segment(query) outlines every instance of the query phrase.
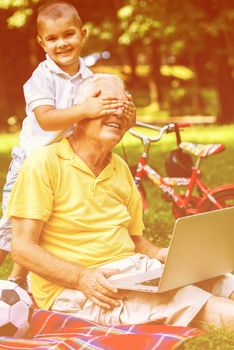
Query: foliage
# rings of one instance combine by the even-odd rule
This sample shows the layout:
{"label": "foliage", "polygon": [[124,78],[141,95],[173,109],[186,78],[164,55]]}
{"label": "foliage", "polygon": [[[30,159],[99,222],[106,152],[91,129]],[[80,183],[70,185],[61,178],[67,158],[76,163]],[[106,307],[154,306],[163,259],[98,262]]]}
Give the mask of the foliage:
{"label": "foliage", "polygon": [[[234,58],[233,42],[234,38],[234,6],[231,1],[211,0],[204,1],[200,0],[157,0],[117,0],[113,1],[103,0],[97,2],[91,0],[70,1],[79,8],[80,15],[89,30],[89,36],[83,54],[86,55],[95,51],[108,50],[111,54],[110,64],[130,67],[124,74],[129,89],[149,90],[147,103],[152,103],[155,109],[162,110],[172,115],[191,114],[205,115],[210,113],[219,115],[219,121],[223,123],[231,122],[234,118],[234,82],[233,78]],[[0,129],[6,128],[7,119],[12,115],[24,117],[24,103],[22,93],[22,86],[35,67],[43,58],[43,54],[36,42],[35,15],[37,6],[45,1],[39,0],[0,0],[1,32],[1,41],[0,54],[2,58],[0,65],[1,80],[0,85],[0,106],[1,114]],[[147,67],[143,76],[139,70],[138,66]],[[14,65],[15,60],[18,64]]]}
{"label": "foliage", "polygon": [[[200,112],[205,101],[199,89],[210,84],[217,89],[220,109],[216,111],[224,122],[234,119],[234,105],[230,104],[225,96],[230,93],[229,100],[234,91],[234,83],[231,73],[233,69],[233,48],[231,44],[234,36],[233,23],[234,8],[231,3],[210,0],[205,2],[195,0],[191,1],[182,0],[168,1],[162,0],[158,1],[146,0],[139,1],[129,0],[118,12],[122,33],[119,39],[119,43],[125,45],[133,45],[135,53],[147,57],[147,62],[151,65],[152,77],[157,87],[156,97],[159,103],[167,102],[167,107],[173,111],[178,106],[184,105],[190,102],[190,114]],[[165,80],[157,73],[159,65],[165,63],[169,65],[183,64],[192,70],[193,74],[190,85],[185,87],[181,81],[177,79],[177,84],[181,85],[184,92],[181,96],[168,93],[168,90],[172,88],[173,80]],[[226,74],[220,75],[220,69],[226,69]],[[164,85],[168,94],[163,94]],[[169,100],[164,96],[170,96]]]}
{"label": "foliage", "polygon": [[208,333],[200,337],[196,337],[186,340],[182,345],[177,348],[177,350],[233,350],[234,348],[234,333],[229,331],[228,330],[224,328],[220,329],[212,327],[208,327]]}
{"label": "foliage", "polygon": [[[6,10],[10,11],[10,14],[8,18],[6,18],[6,22],[9,29],[18,28],[19,28],[23,27],[26,23],[29,16],[32,15],[33,10],[29,7],[33,2],[37,2],[37,0],[30,2],[32,1],[24,0],[0,0],[0,9]],[[11,11],[12,8],[13,11]]]}

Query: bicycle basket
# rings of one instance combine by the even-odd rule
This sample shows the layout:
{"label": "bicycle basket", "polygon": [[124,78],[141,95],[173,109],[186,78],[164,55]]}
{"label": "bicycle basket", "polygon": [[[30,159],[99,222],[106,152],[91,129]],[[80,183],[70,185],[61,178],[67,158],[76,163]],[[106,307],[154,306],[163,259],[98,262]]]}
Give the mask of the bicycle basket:
{"label": "bicycle basket", "polygon": [[183,151],[179,149],[175,149],[177,150],[172,150],[167,157],[165,161],[165,168],[168,176],[173,177],[190,177],[192,173],[192,169],[193,163],[192,158],[187,154],[183,153]]}

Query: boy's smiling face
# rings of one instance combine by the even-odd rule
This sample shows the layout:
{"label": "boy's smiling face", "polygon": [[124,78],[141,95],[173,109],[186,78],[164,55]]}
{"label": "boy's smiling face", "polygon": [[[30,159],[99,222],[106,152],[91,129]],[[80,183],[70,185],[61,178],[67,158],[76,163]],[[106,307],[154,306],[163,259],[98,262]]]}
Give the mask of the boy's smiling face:
{"label": "boy's smiling face", "polygon": [[60,17],[56,19],[48,19],[41,24],[38,40],[39,44],[43,47],[44,50],[55,63],[64,71],[72,76],[76,74],[79,69],[79,58],[83,44],[85,40],[86,34],[86,30],[81,28],[77,20],[71,15],[68,16]]}

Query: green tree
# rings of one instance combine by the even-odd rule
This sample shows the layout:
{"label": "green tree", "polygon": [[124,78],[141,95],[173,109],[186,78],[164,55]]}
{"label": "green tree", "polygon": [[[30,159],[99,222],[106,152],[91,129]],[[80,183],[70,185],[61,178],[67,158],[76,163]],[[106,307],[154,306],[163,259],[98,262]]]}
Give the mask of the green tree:
{"label": "green tree", "polygon": [[[219,116],[219,122],[230,122],[234,120],[233,83],[233,48],[232,44],[234,37],[233,21],[234,15],[234,6],[231,2],[218,0],[189,0],[161,0],[157,1],[149,0],[131,0],[126,2],[119,12],[119,16],[121,23],[122,33],[119,39],[121,45],[132,46],[137,56],[144,54],[150,66],[149,83],[155,103],[162,103],[164,81],[162,77],[160,68],[163,63],[183,64],[192,69],[194,74],[189,88],[191,92],[190,111],[194,113],[201,113],[203,106],[200,92],[202,87],[212,87],[216,89],[220,105]],[[171,85],[166,85],[168,91]]]}
{"label": "green tree", "polygon": [[234,49],[233,45],[234,39],[234,5],[231,1],[212,0],[204,2],[200,0],[198,3],[199,8],[202,8],[206,15],[205,20],[206,18],[205,24],[201,23],[204,29],[204,48],[206,60],[205,64],[210,68],[209,72],[214,75],[212,83],[216,87],[219,98],[220,109],[219,112],[219,121],[222,123],[229,123],[234,121],[234,102],[233,98],[234,94]]}
{"label": "green tree", "polygon": [[11,1],[0,1],[0,16],[1,38],[0,53],[1,57],[0,64],[0,73],[1,77],[0,84],[0,98],[1,120],[0,129],[5,129],[7,126],[7,120],[11,115],[24,116],[24,103],[22,86],[31,73],[32,66],[38,62],[35,50],[36,46],[35,31],[35,25],[32,25],[32,18],[34,3],[22,0],[13,0]]}
{"label": "green tree", "polygon": [[[217,93],[219,105],[219,122],[230,122],[234,120],[234,99],[232,98],[234,91],[233,73],[234,57],[233,47],[234,33],[233,21],[234,17],[234,5],[231,1],[223,0],[127,0],[78,0],[72,0],[73,4],[79,8],[80,15],[89,28],[89,36],[83,55],[102,50],[107,50],[111,52],[111,63],[126,64],[130,65],[132,71],[126,77],[128,83],[137,88],[141,85],[149,89],[151,101],[156,109],[165,108],[169,109],[172,114],[184,112],[186,103],[188,112],[192,114],[204,113],[215,108],[210,108],[207,101],[203,96],[204,89]],[[0,0],[1,53],[0,68],[1,79],[0,86],[1,129],[5,124],[8,117],[13,113],[24,117],[23,106],[22,86],[40,60],[43,60],[43,53],[36,42],[35,17],[36,6],[45,1],[29,0]],[[182,65],[192,70],[193,74],[189,80],[184,81],[162,74],[164,66],[172,67],[176,65]],[[137,74],[137,67],[139,63],[145,64],[149,69],[148,77],[143,79]]]}

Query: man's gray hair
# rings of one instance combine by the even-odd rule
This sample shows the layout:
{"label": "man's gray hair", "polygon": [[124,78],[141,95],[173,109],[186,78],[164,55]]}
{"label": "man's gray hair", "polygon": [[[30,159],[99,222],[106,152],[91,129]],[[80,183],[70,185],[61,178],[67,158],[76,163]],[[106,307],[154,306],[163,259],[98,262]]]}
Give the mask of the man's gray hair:
{"label": "man's gray hair", "polygon": [[124,90],[125,90],[125,88],[123,80],[118,76],[114,74],[97,73],[90,76],[81,82],[82,83],[78,86],[77,93],[77,94],[74,101],[74,104],[82,103],[88,96],[92,95],[92,92],[94,92],[94,86],[97,81],[109,79],[114,80],[116,85],[117,85]]}

